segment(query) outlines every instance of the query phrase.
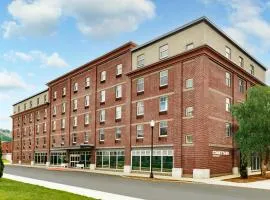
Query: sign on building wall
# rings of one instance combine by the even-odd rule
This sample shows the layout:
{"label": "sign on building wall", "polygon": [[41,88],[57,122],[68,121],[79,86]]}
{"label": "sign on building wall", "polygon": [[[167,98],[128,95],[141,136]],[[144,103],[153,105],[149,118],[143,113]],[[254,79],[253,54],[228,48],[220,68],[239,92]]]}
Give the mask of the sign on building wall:
{"label": "sign on building wall", "polygon": [[225,156],[229,156],[230,154],[230,152],[228,151],[212,151],[212,156],[215,157]]}

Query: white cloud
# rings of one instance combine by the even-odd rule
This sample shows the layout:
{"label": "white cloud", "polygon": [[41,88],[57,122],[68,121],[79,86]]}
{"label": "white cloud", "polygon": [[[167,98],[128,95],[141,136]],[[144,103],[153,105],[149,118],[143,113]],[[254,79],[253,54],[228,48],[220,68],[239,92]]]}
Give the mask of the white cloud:
{"label": "white cloud", "polygon": [[27,62],[35,61],[39,62],[41,67],[53,67],[57,68],[66,67],[68,66],[67,62],[62,58],[60,56],[57,52],[52,53],[51,55],[47,55],[47,54],[41,51],[31,51],[27,53],[23,52],[19,52],[11,50],[3,55],[3,58],[7,60],[7,61],[16,62],[19,60],[21,60]]}
{"label": "white cloud", "polygon": [[[21,77],[17,73],[13,72],[9,72],[5,70],[4,71],[0,71],[0,89],[1,91],[5,90],[20,89],[25,89],[29,88],[29,84],[28,86]],[[2,95],[4,94],[2,93],[1,93]]]}
{"label": "white cloud", "polygon": [[14,0],[9,4],[8,9],[9,13],[12,17],[12,20],[4,22],[2,25],[4,39],[14,36],[45,35],[54,33],[61,17],[70,17],[75,19],[78,30],[83,34],[87,36],[91,36],[100,37],[117,34],[123,32],[127,32],[136,30],[140,23],[147,19],[150,19],[155,16],[155,4],[150,0],[69,0],[68,3],[64,0]]}

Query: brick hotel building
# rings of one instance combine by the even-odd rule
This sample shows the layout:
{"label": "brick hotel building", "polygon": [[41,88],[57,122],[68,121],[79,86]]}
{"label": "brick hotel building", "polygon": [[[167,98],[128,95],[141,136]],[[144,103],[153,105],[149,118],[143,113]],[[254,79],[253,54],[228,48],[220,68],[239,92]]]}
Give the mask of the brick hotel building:
{"label": "brick hotel building", "polygon": [[[206,18],[203,17],[141,45],[130,42],[59,77],[49,82],[47,90],[14,104],[13,125],[13,163],[38,165],[78,167],[82,165],[90,170],[101,169],[125,171],[125,173],[138,172],[149,172],[151,162],[155,173],[170,174],[174,177],[189,175],[200,178],[237,172],[239,164],[239,154],[232,136],[235,131],[236,123],[230,112],[230,105],[245,101],[247,89],[257,84],[265,85],[265,76],[266,68]],[[153,161],[150,156],[151,128],[149,124],[151,120],[155,121],[153,142],[154,144]],[[252,169],[256,171],[259,167],[259,159],[255,154],[252,159]]]}

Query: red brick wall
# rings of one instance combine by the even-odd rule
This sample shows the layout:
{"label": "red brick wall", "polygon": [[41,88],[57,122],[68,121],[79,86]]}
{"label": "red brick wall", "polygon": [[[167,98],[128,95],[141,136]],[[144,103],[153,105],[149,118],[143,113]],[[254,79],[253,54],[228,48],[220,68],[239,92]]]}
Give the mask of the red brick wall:
{"label": "red brick wall", "polygon": [[2,145],[2,150],[3,154],[10,153],[12,153],[12,142],[2,142],[1,147]]}

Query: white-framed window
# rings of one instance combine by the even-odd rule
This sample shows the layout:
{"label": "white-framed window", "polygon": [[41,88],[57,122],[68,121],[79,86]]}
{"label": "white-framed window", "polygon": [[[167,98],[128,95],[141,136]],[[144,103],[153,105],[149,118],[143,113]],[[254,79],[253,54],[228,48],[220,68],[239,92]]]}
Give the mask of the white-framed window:
{"label": "white-framed window", "polygon": [[165,71],[161,71],[160,74],[160,85],[161,87],[164,86],[168,85],[168,70],[163,70]]}
{"label": "white-framed window", "polygon": [[254,67],[252,64],[249,66],[249,70],[250,74],[254,75],[255,72]]}
{"label": "white-framed window", "polygon": [[117,85],[115,89],[115,94],[117,99],[122,97],[122,85]]}
{"label": "white-framed window", "polygon": [[76,83],[78,82],[74,83],[73,90],[75,92],[79,91],[78,90],[78,83]]}
{"label": "white-framed window", "polygon": [[53,121],[53,131],[57,130],[56,129],[56,121]]}
{"label": "white-framed window", "polygon": [[192,117],[193,115],[193,107],[187,107],[185,110],[185,117]]}
{"label": "white-framed window", "polygon": [[77,135],[78,134],[74,133],[72,135],[72,140],[73,144],[76,144],[77,142]]}
{"label": "white-framed window", "polygon": [[77,116],[74,116],[73,119],[73,127],[77,127],[77,121],[78,123],[77,119]]}
{"label": "white-framed window", "polygon": [[104,90],[100,91],[100,102],[103,103],[105,102],[106,96],[106,92],[107,91]]}
{"label": "white-framed window", "polygon": [[163,112],[168,110],[168,96],[163,96],[161,97],[160,98],[160,107],[159,105],[160,109],[160,112]]}
{"label": "white-framed window", "polygon": [[77,99],[74,99],[73,102],[73,109],[75,112],[78,108],[78,103]]}
{"label": "white-framed window", "polygon": [[227,45],[225,48],[225,57],[229,59],[231,59],[231,50]]}
{"label": "white-framed window", "polygon": [[62,90],[62,97],[65,97],[66,95],[66,87],[63,87]]}
{"label": "white-framed window", "polygon": [[139,101],[138,103],[137,101],[137,116],[144,115],[144,102],[143,101]]}
{"label": "white-framed window", "polygon": [[137,68],[143,67],[144,66],[144,62],[145,58],[144,54],[140,54],[142,55],[137,56]]}
{"label": "white-framed window", "polygon": [[48,114],[47,109],[45,109],[44,112],[44,117],[46,120],[47,116],[47,112]]}
{"label": "white-framed window", "polygon": [[47,95],[45,93],[44,98],[44,103],[47,103]]}
{"label": "white-framed window", "polygon": [[87,143],[88,143],[89,139],[89,134],[90,133],[86,132],[84,134],[84,142]]}
{"label": "white-framed window", "polygon": [[85,80],[85,88],[91,87],[90,86],[90,77],[87,77]]}
{"label": "white-framed window", "polygon": [[168,122],[166,121],[160,121],[159,126],[159,136],[162,137],[169,135],[168,134]]}
{"label": "white-framed window", "polygon": [[47,130],[47,124],[45,123],[43,123],[43,132],[46,132]]}
{"label": "white-framed window", "polygon": [[105,110],[100,110],[100,122],[105,122]]}
{"label": "white-framed window", "polygon": [[53,99],[56,100],[57,98],[57,91],[54,91],[53,95]]}
{"label": "white-framed window", "polygon": [[136,126],[136,132],[137,138],[143,138],[144,136],[144,125],[142,124],[140,124]]}
{"label": "white-framed window", "polygon": [[115,116],[116,119],[121,119],[122,115],[122,107],[121,106],[118,106],[116,107]]}
{"label": "white-framed window", "polygon": [[194,48],[194,43],[190,43],[186,45],[186,50],[190,50]]}
{"label": "white-framed window", "polygon": [[226,135],[227,137],[231,137],[232,135],[232,124],[227,122],[226,124],[225,122],[225,127]]}
{"label": "white-framed window", "polygon": [[225,107],[227,112],[230,112],[231,104],[231,99],[230,98],[226,98],[226,106]]}
{"label": "white-framed window", "polygon": [[32,122],[33,120],[33,114],[31,112],[30,116],[30,120],[28,121]]}
{"label": "white-framed window", "polygon": [[244,93],[244,81],[241,79],[239,79],[239,92]]}
{"label": "white-framed window", "polygon": [[239,57],[239,65],[240,67],[244,67],[244,60],[240,55]]}
{"label": "white-framed window", "polygon": [[90,104],[90,96],[88,95],[86,96],[85,97],[85,107],[88,107]]}
{"label": "white-framed window", "polygon": [[144,91],[144,78],[140,78],[138,79],[137,80],[137,85],[136,83],[137,87],[137,93],[139,93]]}
{"label": "white-framed window", "polygon": [[25,102],[24,104],[24,109],[25,111],[27,106]]}
{"label": "white-framed window", "polygon": [[66,111],[66,103],[62,103],[62,113],[63,115]]}
{"label": "white-framed window", "polygon": [[84,117],[84,124],[87,125],[88,125],[90,120],[89,121],[90,117],[89,114],[85,114]]}
{"label": "white-framed window", "polygon": [[65,119],[61,119],[61,129],[65,129]]}
{"label": "white-framed window", "polygon": [[30,108],[32,108],[32,101],[29,102]]}
{"label": "white-framed window", "polygon": [[37,98],[37,105],[41,104],[40,103],[40,98]]}
{"label": "white-framed window", "polygon": [[117,127],[115,130],[115,140],[121,140],[121,128]]}
{"label": "white-framed window", "polygon": [[101,73],[100,80],[101,82],[106,81],[106,71],[102,71]]}
{"label": "white-framed window", "polygon": [[[36,127],[36,133],[39,133],[40,131],[40,127],[39,123]],[[53,130],[55,130],[54,128]],[[56,125],[55,126],[56,128]]]}
{"label": "white-framed window", "polygon": [[193,142],[193,136],[191,135],[185,135],[185,143],[188,144],[192,144]]}
{"label": "white-framed window", "polygon": [[159,53],[160,59],[164,59],[164,58],[168,57],[169,53],[168,52],[168,44],[164,45],[159,48]]}
{"label": "white-framed window", "polygon": [[57,112],[57,107],[55,106],[53,106],[53,116],[56,116]]}
{"label": "white-framed window", "polygon": [[225,75],[225,80],[226,86],[231,87],[231,74],[228,72],[226,72]]}
{"label": "white-framed window", "polygon": [[37,116],[37,118],[36,116],[37,120],[40,120],[40,112],[38,110],[36,114]]}
{"label": "white-framed window", "polygon": [[122,75],[122,64],[118,64],[116,67],[116,76]]}
{"label": "white-framed window", "polygon": [[193,79],[192,78],[190,79],[186,79],[185,84],[185,88],[188,89],[193,88]]}
{"label": "white-framed window", "polygon": [[104,129],[100,129],[99,132],[99,141],[103,142],[105,139],[105,134]]}

